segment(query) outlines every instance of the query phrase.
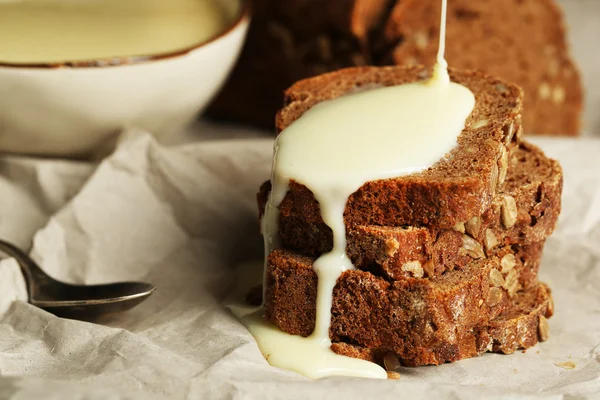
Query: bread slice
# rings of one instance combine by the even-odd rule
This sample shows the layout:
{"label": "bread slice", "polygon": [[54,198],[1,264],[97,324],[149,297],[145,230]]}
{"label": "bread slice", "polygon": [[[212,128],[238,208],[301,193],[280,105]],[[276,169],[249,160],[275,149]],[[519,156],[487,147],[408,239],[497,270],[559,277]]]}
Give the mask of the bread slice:
{"label": "bread slice", "polygon": [[[437,226],[441,228],[448,228],[475,215],[481,215],[491,205],[499,180],[507,166],[501,163],[503,154],[521,130],[520,119],[522,92],[518,87],[477,71],[458,71],[450,69],[450,75],[452,80],[468,87],[475,95],[476,103],[473,111],[467,119],[465,128],[459,136],[457,145],[440,161],[425,171],[399,178],[367,182],[349,197],[345,212],[345,226],[361,225],[410,226]],[[315,104],[360,90],[367,90],[374,87],[396,85],[425,80],[431,72],[421,67],[364,67],[345,69],[298,82],[286,91],[286,105],[277,115],[277,130],[281,132]],[[290,190],[279,207],[281,215],[303,215],[307,221],[322,222],[319,206],[310,190],[300,183],[291,181]]]}
{"label": "bread slice", "polygon": [[276,111],[282,107],[282,92],[294,82],[315,75],[345,67],[372,64],[369,40],[369,33],[375,28],[382,31],[385,19],[391,10],[392,0],[336,0],[332,1],[312,0],[255,0],[253,4],[253,16],[246,42],[238,62],[225,86],[209,108],[209,114],[213,116],[252,124],[273,130]]}
{"label": "bread slice", "polygon": [[[448,13],[446,58],[450,66],[458,68],[482,68],[492,74],[520,85],[525,93],[523,119],[526,133],[561,135],[577,135],[580,131],[580,118],[583,100],[582,87],[579,74],[568,53],[563,18],[561,12],[553,0],[497,0],[493,2],[466,0],[448,1]],[[387,23],[385,34],[387,42],[397,43],[391,51],[391,60],[398,65],[422,64],[432,66],[435,62],[438,44],[440,11],[439,0],[402,0],[397,3]]]}
{"label": "bread slice", "polygon": [[368,33],[376,26],[382,23],[382,19],[385,13],[390,10],[392,1],[388,0],[340,0],[323,2],[322,0],[294,0],[290,1],[270,0],[256,0],[254,6],[254,13],[253,17],[265,22],[267,26],[262,25],[262,29],[269,29],[268,24],[279,23],[294,34],[295,38],[300,39],[320,34],[343,35],[353,37],[363,42],[368,40]]}
{"label": "bread slice", "polygon": [[[537,282],[535,286],[520,292],[509,302],[504,312],[490,322],[488,326],[474,329],[466,335],[468,345],[460,347],[460,352],[454,361],[479,355],[486,352],[510,354],[520,349],[526,349],[534,346],[540,341],[546,341],[549,337],[549,328],[546,320],[555,313],[550,289],[543,283]],[[383,358],[389,352],[385,349],[372,349],[340,341],[332,344],[331,349],[339,354],[375,362],[383,366]],[[416,366],[411,364],[404,359],[405,366]]]}
{"label": "bread slice", "polygon": [[[488,337],[499,337],[498,349],[509,349],[511,344],[501,333],[508,331],[503,326],[519,324],[501,322],[507,320],[513,320],[511,312],[515,303],[523,304],[527,303],[519,300],[511,301],[509,290],[497,286],[493,271],[499,272],[502,267],[499,259],[492,257],[485,260],[476,260],[461,270],[450,271],[435,279],[427,279],[407,277],[401,280],[390,282],[369,272],[355,270],[343,272],[334,289],[330,334],[334,350],[352,356],[359,355],[345,350],[342,344],[351,345],[354,350],[363,348],[362,357],[378,360],[379,356],[390,351],[396,353],[404,365],[413,366],[444,363],[476,355],[490,348]],[[286,333],[307,336],[314,330],[317,283],[317,277],[312,267],[313,259],[284,250],[276,250],[268,257],[265,317]],[[513,292],[513,299],[520,299],[519,295]],[[543,310],[548,317],[546,305]]]}
{"label": "bread slice", "polygon": [[[361,225],[350,227],[347,231],[347,252],[357,269],[377,270],[391,280],[414,273],[414,261],[424,268],[427,276],[432,277],[451,269],[462,267],[474,258],[480,258],[486,255],[498,254],[498,247],[513,245],[527,245],[542,241],[553,232],[560,211],[562,184],[562,172],[558,163],[546,157],[540,149],[524,141],[510,151],[508,162],[508,173],[505,181],[490,208],[480,216],[474,216],[465,224],[449,229],[418,227],[393,227],[372,225],[368,226]],[[279,234],[283,247],[310,256],[316,256],[332,250],[332,231],[322,222],[306,221],[304,215],[281,215]],[[507,195],[514,198],[517,211],[513,226],[507,227],[502,220],[502,206]],[[259,208],[262,215],[270,186],[268,182],[262,186],[258,196]],[[470,250],[465,253],[465,243]]]}

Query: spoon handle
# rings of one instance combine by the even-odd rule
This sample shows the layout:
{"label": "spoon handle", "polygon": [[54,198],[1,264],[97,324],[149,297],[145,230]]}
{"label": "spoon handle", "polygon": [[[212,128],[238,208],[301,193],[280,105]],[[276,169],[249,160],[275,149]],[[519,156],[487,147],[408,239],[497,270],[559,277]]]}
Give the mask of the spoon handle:
{"label": "spoon handle", "polygon": [[28,292],[30,299],[35,285],[39,285],[53,280],[30,258],[30,256],[21,249],[14,245],[1,239],[0,242],[0,250],[13,258],[15,258],[19,264],[24,274],[27,284]]}

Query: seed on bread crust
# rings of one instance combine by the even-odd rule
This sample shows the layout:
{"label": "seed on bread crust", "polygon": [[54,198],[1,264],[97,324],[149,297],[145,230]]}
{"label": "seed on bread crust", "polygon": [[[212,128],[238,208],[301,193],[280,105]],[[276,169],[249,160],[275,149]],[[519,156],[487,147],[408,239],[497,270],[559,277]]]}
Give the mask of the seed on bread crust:
{"label": "seed on bread crust", "polygon": [[491,185],[490,183],[491,192],[496,192],[498,181],[499,173],[499,169],[497,163],[492,164],[491,175]]}
{"label": "seed on bread crust", "polygon": [[563,88],[559,86],[558,86],[556,87],[555,87],[552,93],[552,99],[556,104],[560,104],[564,101],[565,97],[565,92]]}
{"label": "seed on bread crust", "polygon": [[491,229],[486,229],[485,234],[484,243],[485,247],[488,252],[494,249],[498,244],[498,240],[496,236]]}
{"label": "seed on bread crust", "polygon": [[548,318],[554,315],[554,303],[553,298],[550,294],[549,298],[548,305],[546,313],[546,317],[548,317]]}
{"label": "seed on bread crust", "polygon": [[463,222],[458,222],[451,228],[456,231],[464,234],[465,232],[465,223]]}
{"label": "seed on bread crust", "polygon": [[423,277],[424,273],[424,270],[421,265],[420,261],[416,260],[415,261],[411,261],[406,263],[402,265],[402,270],[405,271],[412,273],[413,276],[419,278]]}
{"label": "seed on bread crust", "polygon": [[505,142],[507,145],[511,143],[515,131],[513,121],[508,124],[503,126],[503,131],[505,139]]}
{"label": "seed on bread crust", "polygon": [[508,153],[505,147],[502,148],[502,153],[499,162],[500,162],[499,171],[498,181],[499,185],[503,184],[506,178],[508,169]]}
{"label": "seed on bread crust", "polygon": [[543,316],[539,316],[539,321],[538,332],[540,341],[544,342],[548,340],[549,338],[549,327],[547,319]]}
{"label": "seed on bread crust", "polygon": [[461,255],[467,255],[475,259],[485,258],[485,254],[481,245],[481,244],[471,237],[467,235],[462,235],[462,245],[458,252],[460,256]]}
{"label": "seed on bread crust", "polygon": [[538,90],[538,95],[540,99],[544,100],[548,100],[551,96],[551,88],[549,84],[545,82],[542,82],[539,87]]}
{"label": "seed on bread crust", "polygon": [[501,273],[496,269],[494,268],[490,270],[490,274],[489,279],[490,277],[490,283],[495,287],[501,287],[505,284],[505,280]]}
{"label": "seed on bread crust", "polygon": [[502,257],[501,262],[502,269],[501,273],[506,273],[510,271],[515,267],[516,263],[516,259],[514,255],[509,253]]}
{"label": "seed on bread crust", "polygon": [[465,229],[466,233],[473,237],[476,237],[479,233],[481,226],[481,220],[479,217],[475,216],[468,220],[465,224]]}
{"label": "seed on bread crust", "polygon": [[389,238],[385,240],[385,254],[390,257],[394,256],[397,251],[399,248],[399,243],[397,239],[395,238]]}
{"label": "seed on bread crust", "polygon": [[501,288],[493,287],[489,289],[489,290],[487,298],[487,303],[489,306],[493,306],[499,304],[502,300],[503,297]]}
{"label": "seed on bread crust", "polygon": [[517,270],[513,269],[508,272],[508,273],[505,278],[505,282],[503,286],[507,291],[509,295],[509,297],[513,297],[516,293],[518,291],[519,285],[518,278],[518,274]]}
{"label": "seed on bread crust", "polygon": [[517,220],[517,216],[518,214],[516,202],[514,198],[510,195],[504,194],[502,198],[501,209],[501,216],[504,227],[508,229],[512,228],[515,224]]}
{"label": "seed on bread crust", "polygon": [[477,129],[482,127],[488,124],[489,122],[489,120],[487,119],[481,119],[472,124],[471,128],[473,129]]}
{"label": "seed on bread crust", "polygon": [[385,354],[383,360],[384,366],[387,371],[395,371],[401,367],[401,364],[399,359],[396,353],[390,351]]}
{"label": "seed on bread crust", "polygon": [[433,277],[435,272],[435,267],[433,261],[429,260],[422,266],[423,270],[424,270],[428,277]]}

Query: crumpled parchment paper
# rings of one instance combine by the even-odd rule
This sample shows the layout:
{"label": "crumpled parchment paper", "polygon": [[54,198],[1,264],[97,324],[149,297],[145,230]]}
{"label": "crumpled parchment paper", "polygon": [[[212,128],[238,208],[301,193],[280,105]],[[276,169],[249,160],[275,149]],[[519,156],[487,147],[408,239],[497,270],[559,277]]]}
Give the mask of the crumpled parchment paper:
{"label": "crumpled parchment paper", "polygon": [[[45,270],[56,278],[81,284],[137,279],[155,283],[157,292],[137,308],[97,324],[61,319],[27,304],[24,283],[18,266],[11,258],[0,261],[0,399],[153,399],[221,399],[388,398],[425,399],[446,397],[465,399],[496,398],[541,399],[571,399],[598,398],[600,391],[600,171],[598,139],[535,139],[549,155],[561,160],[565,173],[564,207],[558,229],[546,245],[541,276],[554,290],[556,314],[550,321],[551,339],[527,351],[508,356],[488,355],[447,365],[402,370],[399,382],[338,378],[311,381],[294,373],[270,367],[260,353],[252,337],[221,303],[232,290],[232,268],[241,261],[262,256],[254,196],[260,183],[268,177],[273,144],[269,138],[215,140],[169,148],[158,145],[147,132],[127,131],[115,152],[98,164],[68,161],[11,157],[0,158],[0,236],[29,249]],[[555,364],[571,361],[576,368],[569,370]]]}

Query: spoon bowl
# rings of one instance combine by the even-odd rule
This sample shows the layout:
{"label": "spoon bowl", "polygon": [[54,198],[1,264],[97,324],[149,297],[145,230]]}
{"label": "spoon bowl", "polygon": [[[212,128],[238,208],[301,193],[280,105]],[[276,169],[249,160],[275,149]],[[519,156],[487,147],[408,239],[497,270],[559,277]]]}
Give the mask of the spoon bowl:
{"label": "spoon bowl", "polygon": [[56,280],[47,275],[24,251],[10,243],[0,240],[0,250],[17,260],[24,274],[27,285],[29,303],[61,317],[85,320],[95,319],[101,316],[125,311],[138,305],[150,296],[156,290],[153,285],[141,282],[124,282],[96,285],[76,285],[64,283]]}

